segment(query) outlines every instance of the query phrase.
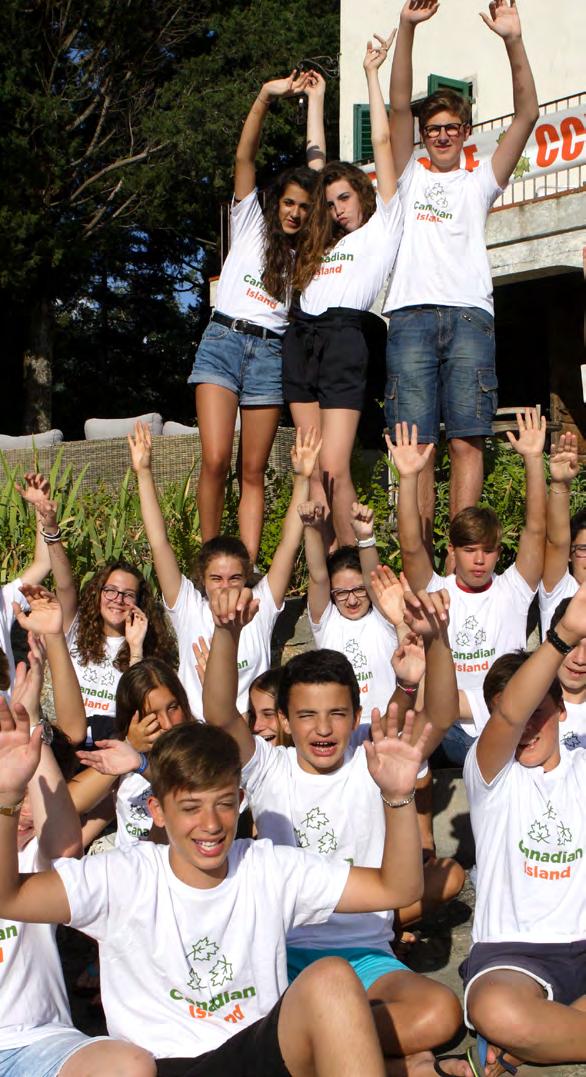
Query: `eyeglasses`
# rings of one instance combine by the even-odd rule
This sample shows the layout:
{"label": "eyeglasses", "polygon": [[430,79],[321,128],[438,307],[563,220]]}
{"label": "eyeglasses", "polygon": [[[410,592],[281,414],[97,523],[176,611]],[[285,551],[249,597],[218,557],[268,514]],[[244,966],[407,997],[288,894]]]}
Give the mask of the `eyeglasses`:
{"label": "eyeglasses", "polygon": [[359,586],[352,588],[331,590],[331,596],[335,601],[339,601],[343,603],[347,603],[350,596],[351,595],[358,599],[364,598],[367,594],[367,590],[365,586]]}
{"label": "eyeglasses", "polygon": [[571,547],[571,553],[580,558],[586,558],[586,544],[573,544]]}
{"label": "eyeglasses", "polygon": [[428,125],[423,128],[423,133],[428,139],[435,140],[440,137],[442,130],[444,130],[446,135],[452,140],[459,137],[463,128],[467,126],[466,124],[452,122],[445,124],[434,124]]}
{"label": "eyeglasses", "polygon": [[138,596],[138,593],[132,590],[120,590],[111,585],[102,586],[102,592],[109,601],[113,601],[120,597],[125,605],[130,605],[135,604]]}

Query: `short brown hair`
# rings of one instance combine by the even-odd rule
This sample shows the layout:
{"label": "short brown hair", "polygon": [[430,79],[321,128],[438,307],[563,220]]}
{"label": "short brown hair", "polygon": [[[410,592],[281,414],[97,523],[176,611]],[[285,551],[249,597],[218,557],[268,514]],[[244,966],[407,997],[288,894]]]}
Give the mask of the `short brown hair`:
{"label": "short brown hair", "polygon": [[457,115],[462,123],[471,125],[472,120],[470,100],[456,91],[448,88],[443,88],[430,95],[422,101],[418,108],[418,113],[420,132],[428,124],[434,115],[441,111],[446,111]]}
{"label": "short brown hair", "polygon": [[[513,676],[530,656],[530,652],[523,650],[507,653],[499,657],[494,663],[484,679],[483,689],[484,701],[491,712],[496,698],[502,692]],[[552,699],[557,706],[563,706],[563,699],[562,686],[556,676],[547,690]]]}
{"label": "short brown hair", "polygon": [[168,793],[182,790],[191,791],[205,790],[240,781],[241,767],[239,748],[233,737],[223,730],[201,722],[196,722],[177,726],[159,736],[154,744],[149,756],[149,768],[153,793],[161,803]]}
{"label": "short brown hair", "polygon": [[500,545],[502,534],[501,524],[494,510],[488,507],[471,506],[462,510],[455,515],[450,524],[449,537],[451,545],[455,547],[480,544],[491,550],[496,550]]}

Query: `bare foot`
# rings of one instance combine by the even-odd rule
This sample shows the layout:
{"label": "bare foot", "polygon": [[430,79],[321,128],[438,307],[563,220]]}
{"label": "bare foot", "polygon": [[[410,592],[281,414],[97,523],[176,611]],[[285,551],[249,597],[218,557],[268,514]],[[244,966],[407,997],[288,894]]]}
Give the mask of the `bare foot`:
{"label": "bare foot", "polygon": [[436,1077],[438,1072],[454,1077],[473,1077],[473,1073],[467,1061],[461,1056],[445,1056],[445,1061],[438,1062],[441,1070],[436,1069],[434,1056],[429,1052],[421,1052],[402,1059],[385,1059],[387,1077]]}
{"label": "bare foot", "polygon": [[523,1065],[523,1062],[508,1052],[495,1047],[489,1044],[487,1054],[487,1064],[485,1068],[486,1077],[498,1077],[509,1072],[499,1061],[499,1057],[503,1057],[506,1062],[517,1068]]}

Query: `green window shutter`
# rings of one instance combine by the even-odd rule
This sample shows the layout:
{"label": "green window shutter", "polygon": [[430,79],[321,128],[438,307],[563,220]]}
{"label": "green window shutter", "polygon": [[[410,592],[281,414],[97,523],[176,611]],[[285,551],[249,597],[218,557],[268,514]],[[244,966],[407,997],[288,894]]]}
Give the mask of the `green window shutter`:
{"label": "green window shutter", "polygon": [[353,158],[354,162],[368,162],[373,160],[373,153],[371,136],[370,110],[368,104],[355,104],[353,107]]}
{"label": "green window shutter", "polygon": [[442,89],[451,89],[461,94],[472,102],[474,102],[473,93],[473,84],[469,82],[455,79],[435,74],[429,74],[427,82],[427,94],[430,95]]}

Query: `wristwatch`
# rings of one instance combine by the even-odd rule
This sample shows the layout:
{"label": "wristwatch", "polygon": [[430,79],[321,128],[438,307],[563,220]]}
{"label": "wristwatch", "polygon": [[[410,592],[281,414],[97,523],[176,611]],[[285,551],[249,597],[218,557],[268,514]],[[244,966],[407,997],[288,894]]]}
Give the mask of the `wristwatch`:
{"label": "wristwatch", "polygon": [[0,815],[9,817],[13,817],[19,813],[21,808],[24,801],[24,797],[16,804],[12,806],[0,806]]}
{"label": "wristwatch", "polygon": [[38,726],[42,727],[41,739],[43,743],[49,746],[52,744],[54,736],[54,730],[50,721],[44,717],[32,726],[30,732],[32,733]]}
{"label": "wristwatch", "polygon": [[574,648],[576,644],[569,644],[562,640],[555,630],[556,629],[550,627],[546,634],[546,638],[557,651],[564,656],[567,656]]}

